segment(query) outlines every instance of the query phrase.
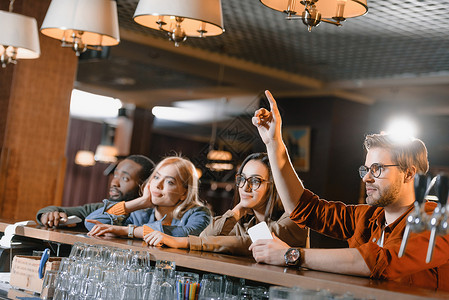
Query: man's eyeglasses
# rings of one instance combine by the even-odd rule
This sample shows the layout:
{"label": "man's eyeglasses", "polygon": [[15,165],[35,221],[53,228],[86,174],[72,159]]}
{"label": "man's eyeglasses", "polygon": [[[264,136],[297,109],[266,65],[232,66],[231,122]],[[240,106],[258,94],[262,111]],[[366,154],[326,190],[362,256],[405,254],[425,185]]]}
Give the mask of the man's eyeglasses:
{"label": "man's eyeglasses", "polygon": [[387,167],[400,166],[397,164],[393,164],[387,165],[376,163],[374,163],[369,167],[363,165],[359,167],[359,174],[361,178],[364,178],[367,173],[369,172],[374,176],[372,177],[378,178],[381,174],[383,169]]}
{"label": "man's eyeglasses", "polygon": [[235,180],[236,186],[237,186],[242,189],[247,181],[248,186],[254,191],[258,189],[262,183],[267,181],[269,181],[258,177],[256,177],[254,176],[246,178],[242,175],[241,174],[237,174]]}

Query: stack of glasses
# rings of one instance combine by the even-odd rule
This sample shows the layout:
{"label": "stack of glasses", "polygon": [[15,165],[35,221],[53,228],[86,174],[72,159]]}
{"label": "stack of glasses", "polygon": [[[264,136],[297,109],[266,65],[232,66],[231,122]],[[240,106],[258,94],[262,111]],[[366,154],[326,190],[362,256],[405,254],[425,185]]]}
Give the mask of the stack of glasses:
{"label": "stack of glasses", "polygon": [[228,299],[232,300],[245,299],[268,299],[268,290],[264,287],[245,286],[246,280],[217,274],[203,274],[202,279],[198,273],[176,271],[175,262],[171,261],[157,260],[154,267],[151,267],[149,252],[145,251],[135,251],[99,245],[89,245],[81,243],[75,243],[68,258],[62,258],[60,268],[54,281],[54,300],[89,300],[93,299],[104,300],[171,300],[175,299],[184,300],[217,300]]}
{"label": "stack of glasses", "polygon": [[69,258],[62,258],[58,276],[55,283],[56,287],[53,299],[64,300],[116,299],[142,299],[142,295],[145,286],[149,285],[151,280],[152,272],[150,265],[149,253],[145,251],[134,251],[95,245],[89,245],[77,243],[73,246]]}

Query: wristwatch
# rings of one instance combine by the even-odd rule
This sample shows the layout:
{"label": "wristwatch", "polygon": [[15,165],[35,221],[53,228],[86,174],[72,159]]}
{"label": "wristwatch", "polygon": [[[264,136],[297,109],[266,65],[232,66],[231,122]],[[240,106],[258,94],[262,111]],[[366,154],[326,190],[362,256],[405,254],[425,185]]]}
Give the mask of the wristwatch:
{"label": "wristwatch", "polygon": [[296,248],[289,248],[284,255],[284,257],[286,265],[291,266],[296,266],[300,264],[301,258],[301,253],[300,249]]}
{"label": "wristwatch", "polygon": [[134,238],[134,230],[136,226],[132,224],[129,224],[128,227],[128,238]]}

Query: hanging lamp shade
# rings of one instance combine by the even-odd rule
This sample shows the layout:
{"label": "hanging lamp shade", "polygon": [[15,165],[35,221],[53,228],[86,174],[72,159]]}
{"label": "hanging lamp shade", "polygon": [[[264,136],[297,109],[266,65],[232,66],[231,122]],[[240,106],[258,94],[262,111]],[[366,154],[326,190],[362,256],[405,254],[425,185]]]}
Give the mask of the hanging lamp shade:
{"label": "hanging lamp shade", "polygon": [[[368,9],[367,0],[308,0],[308,2],[315,5],[317,10],[321,13],[321,18],[348,18],[360,16],[366,13]],[[278,11],[287,12],[294,12],[300,16],[304,10],[304,1],[296,0],[260,0],[261,3],[268,7]]]}
{"label": "hanging lamp shade", "polygon": [[101,144],[97,146],[94,157],[95,160],[98,161],[106,163],[115,163],[117,160],[117,156],[118,152],[116,147],[109,145],[101,145]]}
{"label": "hanging lamp shade", "polygon": [[95,161],[94,154],[92,151],[83,150],[79,150],[76,154],[75,159],[75,163],[82,166],[91,166],[95,165]]}
{"label": "hanging lamp shade", "polygon": [[221,4],[221,0],[140,0],[137,6],[134,16],[134,21],[141,25],[151,28],[163,30],[171,33],[177,24],[177,18],[183,18],[182,23],[182,27],[186,36],[193,37],[197,37],[214,36],[222,34],[224,30]]}
{"label": "hanging lamp shade", "polygon": [[0,54],[2,57],[2,63],[9,63],[7,62],[3,62],[3,58],[6,57],[11,58],[12,62],[16,59],[34,59],[40,57],[40,48],[37,23],[36,19],[34,18],[10,12],[0,11]]}
{"label": "hanging lamp shade", "polygon": [[80,45],[92,46],[96,47],[117,45],[120,41],[117,8],[116,1],[110,0],[52,0],[42,25],[41,32],[45,35],[62,41],[66,43],[73,44],[77,41]]}

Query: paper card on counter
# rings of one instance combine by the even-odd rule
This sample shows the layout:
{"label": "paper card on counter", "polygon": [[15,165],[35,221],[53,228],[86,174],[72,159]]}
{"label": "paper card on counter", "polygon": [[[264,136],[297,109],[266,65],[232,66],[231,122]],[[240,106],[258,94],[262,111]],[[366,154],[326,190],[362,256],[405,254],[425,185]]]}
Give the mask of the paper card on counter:
{"label": "paper card on counter", "polygon": [[259,239],[271,239],[273,238],[269,229],[265,221],[260,223],[248,229],[248,234],[249,234],[252,241],[253,242],[257,241]]}

